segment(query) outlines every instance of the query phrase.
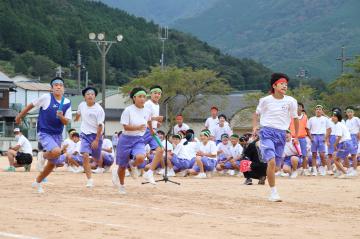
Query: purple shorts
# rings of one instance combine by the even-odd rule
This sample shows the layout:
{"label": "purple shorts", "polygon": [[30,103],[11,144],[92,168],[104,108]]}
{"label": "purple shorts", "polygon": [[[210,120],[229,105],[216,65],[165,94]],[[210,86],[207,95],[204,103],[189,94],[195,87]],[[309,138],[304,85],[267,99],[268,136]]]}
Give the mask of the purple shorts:
{"label": "purple shorts", "polygon": [[151,150],[154,150],[159,147],[159,146],[156,141],[152,136],[150,132],[150,130],[151,129],[147,128],[145,133],[143,137],[144,141],[145,146],[146,145],[149,144]]}
{"label": "purple shorts", "polygon": [[304,138],[300,138],[298,139],[300,146],[301,153],[303,158],[307,156],[307,142],[305,136]]}
{"label": "purple shorts", "polygon": [[267,162],[274,158],[277,166],[281,166],[282,157],[285,145],[286,139],[286,132],[287,131],[268,127],[262,127],[260,130],[259,134],[260,138],[260,147],[262,155],[264,161]]}
{"label": "purple shorts", "polygon": [[[211,159],[207,157],[202,157],[201,160],[203,164],[204,168],[205,173],[206,172],[211,171],[209,172],[213,171],[216,166],[217,163],[215,159]],[[197,164],[195,162],[192,168],[193,169],[197,172],[200,172],[200,170],[199,166],[195,165]]]}
{"label": "purple shorts", "polygon": [[114,158],[112,154],[107,152],[102,152],[103,162],[103,167],[109,167],[113,164],[114,160]]}
{"label": "purple shorts", "polygon": [[103,140],[100,138],[98,143],[98,147],[96,149],[92,149],[91,147],[91,143],[95,140],[96,136],[96,134],[86,134],[82,133],[80,134],[81,142],[80,153],[83,154],[83,153],[87,153],[92,156],[92,157],[94,160],[98,160],[100,158]]}
{"label": "purple shorts", "polygon": [[[231,163],[232,162],[227,162],[224,164],[224,168],[227,169],[235,169]],[[238,160],[234,163],[239,167],[240,165],[240,160]]]}
{"label": "purple shorts", "polygon": [[336,136],[334,135],[330,135],[329,138],[329,144],[328,151],[328,155],[332,155],[335,151],[334,145],[336,141]]}
{"label": "purple shorts", "polygon": [[352,143],[351,152],[350,150],[351,155],[356,155],[358,150],[358,139],[357,134],[351,134],[351,139]]}
{"label": "purple shorts", "polygon": [[183,170],[192,168],[195,162],[195,158],[194,158],[190,160],[178,158],[176,155],[173,155],[171,162],[172,162],[174,171],[178,172]]}
{"label": "purple shorts", "polygon": [[[288,156],[284,158],[284,165],[286,165],[292,168],[292,166],[293,166],[291,161],[291,157],[294,157],[292,156]],[[296,156],[295,157],[297,158],[298,162],[298,167],[296,168],[300,168],[302,163],[302,159],[300,157]]]}
{"label": "purple shorts", "polygon": [[219,163],[223,161],[227,160],[227,158],[224,154],[220,154],[219,156],[218,154],[217,160]]}
{"label": "purple shorts", "polygon": [[318,153],[316,152],[323,153],[325,152],[325,136],[322,134],[312,134],[312,139],[313,139],[311,143],[311,149],[312,153]]}
{"label": "purple shorts", "polygon": [[352,146],[352,142],[353,141],[350,140],[346,141],[339,143],[338,147],[338,151],[336,155],[337,158],[344,159],[350,154]]}
{"label": "purple shorts", "polygon": [[130,157],[132,154],[135,158],[137,154],[138,155],[146,155],[146,153],[144,141],[142,136],[132,136],[121,134],[118,141],[116,156],[116,164],[120,166],[121,167],[127,167],[128,163],[129,163]]}
{"label": "purple shorts", "polygon": [[[56,148],[61,148],[62,138],[62,134],[56,135],[51,135],[46,133],[40,132],[38,134],[38,139],[43,148],[44,151],[51,151]],[[61,163],[59,160],[60,157],[53,159],[49,159],[50,161],[56,165],[62,164]]]}

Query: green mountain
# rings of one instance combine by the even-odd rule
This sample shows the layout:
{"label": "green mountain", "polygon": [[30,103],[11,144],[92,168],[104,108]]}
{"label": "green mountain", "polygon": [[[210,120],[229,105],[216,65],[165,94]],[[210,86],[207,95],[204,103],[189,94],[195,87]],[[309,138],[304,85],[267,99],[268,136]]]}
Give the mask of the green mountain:
{"label": "green mountain", "polygon": [[219,0],[119,0],[101,0],[101,2],[105,3],[110,6],[117,8],[122,9],[136,16],[140,16],[150,21],[153,21],[159,24],[170,25],[179,19],[183,19],[193,17],[208,9]]}
{"label": "green mountain", "polygon": [[[69,65],[75,62],[77,50],[81,51],[83,61],[89,72],[89,78],[94,83],[99,83],[101,77],[100,56],[95,44],[88,40],[88,33],[93,32],[105,32],[107,40],[114,39],[119,32],[125,37],[122,42],[113,45],[107,57],[108,75],[107,80],[108,84],[119,85],[128,82],[130,78],[148,70],[151,66],[159,64],[161,49],[161,44],[158,38],[158,25],[147,22],[142,18],[136,18],[123,11],[111,8],[102,3],[94,1],[76,0],[2,0],[0,4],[0,63],[4,61],[9,69],[13,66],[15,73],[22,73],[48,80],[50,76],[54,74],[56,65],[61,65],[70,69]],[[214,70],[229,81],[232,86],[238,89],[251,89],[258,88],[265,89],[270,71],[263,65],[247,59],[241,60],[227,55],[221,54],[219,50],[189,35],[171,29],[169,33],[169,39],[166,43],[165,52],[165,58],[166,64],[182,67],[189,66],[195,68],[206,68]]]}
{"label": "green mountain", "polygon": [[360,54],[360,0],[323,0],[319,1],[299,0],[220,0],[210,8],[195,17],[179,20],[175,23],[174,28],[188,32],[234,56],[250,58],[261,62],[275,71],[284,71],[292,75],[296,75],[300,67],[304,67],[314,77],[320,77],[328,81],[333,79],[340,74],[340,63],[335,60],[340,54],[342,45],[346,45],[346,54],[355,56]]}

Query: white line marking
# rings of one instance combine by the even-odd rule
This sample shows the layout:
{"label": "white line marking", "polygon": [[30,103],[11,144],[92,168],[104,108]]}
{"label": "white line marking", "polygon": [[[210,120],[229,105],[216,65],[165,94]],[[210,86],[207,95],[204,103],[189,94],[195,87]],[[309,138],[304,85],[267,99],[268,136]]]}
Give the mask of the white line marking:
{"label": "white line marking", "polygon": [[28,239],[38,239],[40,238],[29,236],[28,236],[17,234],[10,233],[6,232],[1,232],[0,230],[0,236],[2,236],[10,238]]}

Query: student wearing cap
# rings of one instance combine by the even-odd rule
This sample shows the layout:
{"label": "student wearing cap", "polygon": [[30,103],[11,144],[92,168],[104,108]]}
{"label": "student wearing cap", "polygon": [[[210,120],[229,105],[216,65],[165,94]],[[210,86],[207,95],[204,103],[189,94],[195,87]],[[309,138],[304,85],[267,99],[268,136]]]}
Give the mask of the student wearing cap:
{"label": "student wearing cap", "polygon": [[15,168],[18,167],[24,167],[26,172],[30,171],[32,160],[32,147],[29,141],[21,132],[19,128],[15,128],[14,131],[15,138],[17,142],[15,146],[9,148],[7,155],[9,163],[10,166],[5,169],[6,172],[15,172]]}
{"label": "student wearing cap", "polygon": [[165,146],[161,147],[154,138],[151,132],[155,132],[157,131],[157,129],[161,124],[163,120],[163,116],[160,116],[160,107],[159,102],[161,98],[162,92],[162,87],[158,85],[150,86],[150,99],[145,102],[144,107],[150,112],[151,118],[151,123],[150,127],[152,127],[152,131],[151,131],[149,127],[147,128],[145,133],[143,137],[144,137],[144,144],[150,146],[150,151],[155,151],[154,157],[152,161],[148,167],[148,169],[143,175],[145,180],[151,179],[152,181],[154,172],[157,168],[160,162],[161,162],[163,166],[163,158],[164,150]]}
{"label": "student wearing cap", "polygon": [[192,175],[198,175],[194,178],[203,179],[211,176],[206,174],[206,173],[210,173],[215,169],[217,161],[217,147],[215,143],[209,139],[210,135],[210,131],[206,129],[207,130],[202,130],[200,134],[200,141],[198,150],[196,154],[195,163],[193,167],[188,171]]}
{"label": "student wearing cap", "polygon": [[83,162],[83,166],[86,176],[87,180],[86,187],[91,188],[94,186],[90,162],[90,156],[96,161],[100,161],[103,140],[102,136],[104,129],[105,113],[102,107],[97,103],[96,104],[97,89],[90,86],[82,90],[82,94],[85,100],[79,104],[75,119],[75,121],[79,121],[81,117],[80,134],[81,142],[80,153],[82,156]]}
{"label": "student wearing cap", "polygon": [[215,139],[216,144],[219,144],[221,141],[221,136],[224,134],[232,135],[233,132],[232,131],[229,125],[230,124],[226,124],[226,119],[227,119],[225,115],[221,114],[218,118],[219,118],[219,123],[213,129],[213,131]]}
{"label": "student wearing cap", "polygon": [[48,176],[53,170],[61,154],[62,135],[64,127],[72,118],[71,104],[70,100],[64,97],[64,82],[62,78],[56,77],[50,81],[51,89],[51,93],[42,95],[27,106],[18,114],[15,120],[17,124],[21,124],[21,120],[33,107],[39,108],[39,115],[37,125],[38,139],[44,149],[44,158],[47,159],[47,163],[43,171],[38,176],[32,186],[37,188],[38,192],[42,194],[43,189],[41,184],[42,180]]}
{"label": "student wearing cap", "polygon": [[[149,128],[151,134],[154,134],[151,124],[151,114],[144,106],[147,95],[146,90],[141,87],[135,87],[130,93],[130,97],[133,102],[133,104],[125,108],[121,116],[120,122],[124,129],[118,140],[116,159],[116,163],[119,167],[117,177],[113,173],[113,183],[118,186],[120,194],[126,194],[124,183],[125,183],[125,171],[130,163],[132,174],[137,173],[137,166],[144,162],[146,155],[144,140],[144,136],[147,128]],[[151,175],[149,178],[145,178],[149,183],[156,184],[154,179]],[[132,155],[133,161],[129,162]]]}
{"label": "student wearing cap", "polygon": [[[306,138],[310,135],[309,131],[307,127],[308,118],[305,111],[304,106],[302,103],[298,102],[299,132],[298,139],[300,147],[302,158],[302,166],[304,171],[303,171],[305,176],[310,176],[310,172],[308,168],[307,144],[307,142]],[[295,130],[294,119],[292,118],[290,126],[291,133],[292,137],[295,137]]]}
{"label": "student wearing cap", "polygon": [[177,115],[176,118],[176,123],[178,123],[174,126],[173,130],[174,132],[172,133],[177,134],[180,132],[178,131],[185,131],[185,132],[189,129],[191,128],[186,124],[183,122],[184,120],[182,115]]}
{"label": "student wearing cap", "polygon": [[358,146],[360,134],[360,120],[358,117],[354,116],[354,107],[350,106],[346,108],[346,110],[347,120],[345,121],[346,125],[349,130],[351,135],[352,145],[351,151],[352,167],[349,168],[348,173],[349,176],[357,176],[357,156]]}
{"label": "student wearing cap", "polygon": [[316,162],[317,154],[319,152],[322,165],[319,168],[319,172],[322,177],[326,175],[326,168],[327,163],[325,157],[325,145],[327,129],[331,127],[329,123],[328,118],[324,116],[323,107],[322,105],[317,105],[315,108],[315,116],[311,117],[308,122],[307,127],[310,132],[309,136],[311,141],[312,161],[312,175],[317,177],[318,171],[316,167]]}
{"label": "student wearing cap", "polygon": [[342,121],[342,117],[341,112],[337,111],[333,111],[331,119],[335,123],[336,127],[336,141],[334,146],[336,151],[337,151],[336,156],[334,162],[336,166],[337,170],[335,177],[338,178],[345,178],[351,176],[351,172],[347,173],[342,164],[341,160],[345,160],[345,159],[350,153],[352,148],[352,144],[351,135],[348,129],[345,124],[340,121]]}
{"label": "student wearing cap", "polygon": [[271,95],[261,98],[260,100],[253,118],[253,132],[255,135],[258,127],[258,119],[260,116],[260,125],[261,127],[259,133],[261,145],[260,146],[262,157],[267,163],[267,176],[271,192],[269,200],[275,202],[280,202],[281,200],[279,195],[275,186],[275,173],[276,165],[280,165],[286,140],[286,130],[290,127],[291,118],[294,118],[295,132],[295,140],[297,143],[298,137],[298,130],[299,124],[297,108],[297,101],[292,97],[286,95],[289,79],[287,75],[280,73],[273,73],[270,81],[271,89]]}

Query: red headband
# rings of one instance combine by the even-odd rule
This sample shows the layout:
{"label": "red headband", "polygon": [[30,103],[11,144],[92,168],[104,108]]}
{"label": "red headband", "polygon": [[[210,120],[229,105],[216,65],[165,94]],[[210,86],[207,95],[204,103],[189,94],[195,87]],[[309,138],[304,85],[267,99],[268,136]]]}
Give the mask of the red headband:
{"label": "red headband", "polygon": [[278,84],[281,83],[286,83],[289,81],[285,78],[282,78],[278,79],[278,80],[274,82],[273,86]]}

